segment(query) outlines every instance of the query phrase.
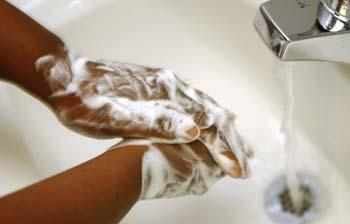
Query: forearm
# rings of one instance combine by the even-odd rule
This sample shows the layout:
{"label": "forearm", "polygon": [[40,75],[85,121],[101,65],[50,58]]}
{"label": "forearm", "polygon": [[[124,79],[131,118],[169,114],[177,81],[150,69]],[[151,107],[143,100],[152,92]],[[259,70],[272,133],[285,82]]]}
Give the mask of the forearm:
{"label": "forearm", "polygon": [[5,1],[0,1],[0,19],[1,23],[0,28],[0,77],[16,84],[20,86],[43,100],[45,100],[52,94],[44,77],[36,71],[35,63],[38,58],[44,55],[55,53],[64,46],[63,42],[55,35],[47,30],[28,16],[10,4]]}
{"label": "forearm", "polygon": [[141,166],[144,149],[141,147],[130,146],[110,151],[90,161],[72,169],[22,190],[0,199],[0,223],[64,223],[68,224],[73,223],[98,223],[100,224],[120,221],[137,201],[139,197],[141,189]]}

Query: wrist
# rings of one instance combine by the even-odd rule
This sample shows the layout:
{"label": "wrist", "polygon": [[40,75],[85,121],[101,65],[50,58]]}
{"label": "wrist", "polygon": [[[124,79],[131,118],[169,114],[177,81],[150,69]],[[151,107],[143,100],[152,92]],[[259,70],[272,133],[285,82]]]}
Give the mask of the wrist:
{"label": "wrist", "polygon": [[110,151],[106,152],[110,157],[115,165],[116,171],[116,177],[123,179],[123,183],[129,188],[127,193],[137,201],[141,195],[142,187],[142,164],[144,155],[147,150],[147,146],[139,146],[131,145],[129,146],[119,146],[110,150]]}
{"label": "wrist", "polygon": [[37,57],[34,63],[35,69],[42,82],[45,87],[46,91],[42,98],[48,105],[55,109],[59,104],[59,102],[55,100],[52,96],[58,92],[63,90],[67,87],[71,80],[71,74],[69,66],[70,64],[68,60],[69,56],[66,49],[65,45],[63,44],[59,45],[49,53],[43,54]]}

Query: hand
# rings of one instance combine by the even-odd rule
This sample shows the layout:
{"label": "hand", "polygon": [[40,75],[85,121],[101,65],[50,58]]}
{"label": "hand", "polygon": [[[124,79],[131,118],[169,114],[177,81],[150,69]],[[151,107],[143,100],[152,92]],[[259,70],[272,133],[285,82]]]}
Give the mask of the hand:
{"label": "hand", "polygon": [[200,130],[204,133],[200,136],[201,141],[206,145],[215,160],[228,175],[243,178],[248,176],[247,158],[252,157],[252,151],[236,131],[234,123],[235,116],[227,110],[221,107],[209,96],[178,79],[173,73],[168,70],[151,68],[128,64],[115,62],[89,60],[88,58],[75,55],[63,49],[59,54],[41,57],[36,63],[38,71],[44,74],[52,90],[51,103],[61,121],[68,127],[83,134],[96,138],[133,137],[150,138],[154,142],[180,143],[189,142],[198,138]]}
{"label": "hand", "polygon": [[145,151],[142,162],[142,188],[140,200],[156,199],[161,198],[170,198],[188,195],[198,195],[203,194],[218,180],[224,176],[224,174],[212,157],[204,145],[200,141],[196,141],[186,144],[173,145],[152,143],[148,140],[131,140],[129,139],[111,148],[117,150],[126,146],[140,146],[145,147]]}
{"label": "hand", "polygon": [[233,141],[234,146],[240,154],[236,156],[236,154],[228,148],[230,143],[227,140],[226,136],[221,133],[215,126],[202,130],[200,140],[185,144],[157,144],[149,140],[135,139],[127,139],[111,148],[116,149],[127,146],[138,146],[145,147],[145,153],[142,160],[142,192],[139,200],[162,198],[169,198],[188,195],[197,195],[204,194],[218,180],[226,174],[238,178],[244,178],[248,177],[249,173],[247,161],[253,154],[244,142],[235,131],[234,126],[230,126],[228,134],[231,134],[229,141]]}
{"label": "hand", "polygon": [[36,66],[38,71],[44,74],[53,93],[50,99],[50,103],[53,107],[59,119],[68,127],[85,135],[97,138],[132,137],[150,138],[158,142],[189,142],[198,138],[200,132],[199,128],[207,125],[207,124],[194,121],[207,120],[201,118],[206,116],[205,112],[200,104],[194,102],[178,87],[179,81],[174,74],[167,70],[151,68],[128,64],[115,62],[89,60],[88,58],[75,55],[63,49],[59,54],[44,56],[37,60]]}
{"label": "hand", "polygon": [[235,115],[228,110],[220,106],[209,96],[199,90],[193,88],[180,80],[178,80],[178,85],[184,94],[191,98],[192,101],[196,102],[202,106],[201,110],[204,110],[206,116],[200,116],[200,120],[195,121],[200,124],[206,124],[201,126],[201,134],[199,139],[202,141],[209,151],[214,159],[225,173],[234,178],[247,178],[249,175],[248,159],[254,156],[252,150],[246,141],[237,131],[235,125]]}

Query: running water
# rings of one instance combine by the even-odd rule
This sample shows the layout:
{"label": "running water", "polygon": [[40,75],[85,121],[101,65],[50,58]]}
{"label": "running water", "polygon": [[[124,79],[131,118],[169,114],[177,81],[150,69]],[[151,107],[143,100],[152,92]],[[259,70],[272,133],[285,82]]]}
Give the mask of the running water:
{"label": "running water", "polygon": [[296,155],[298,147],[297,137],[295,129],[295,122],[294,111],[295,105],[293,87],[293,72],[294,64],[291,62],[280,62],[277,58],[274,67],[276,76],[280,83],[282,89],[283,95],[283,114],[281,124],[280,132],[280,136],[282,137],[284,148],[286,155],[286,172],[287,184],[294,206],[295,210],[299,210],[301,204],[302,198],[302,194],[300,191],[300,181],[298,177],[297,170],[298,159]]}

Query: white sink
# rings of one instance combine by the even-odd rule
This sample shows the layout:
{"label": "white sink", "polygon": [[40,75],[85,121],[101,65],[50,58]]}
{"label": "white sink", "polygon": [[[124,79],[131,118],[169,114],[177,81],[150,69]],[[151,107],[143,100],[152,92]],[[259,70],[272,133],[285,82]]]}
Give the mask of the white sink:
{"label": "white sink", "polygon": [[[253,29],[252,23],[256,9],[262,1],[248,0],[125,0],[105,1],[92,0],[68,1],[33,0],[16,2],[25,10],[53,31],[59,33],[68,44],[77,51],[90,56],[169,68],[201,89],[207,92],[238,115],[237,123],[241,131],[255,148],[256,156],[251,163],[253,176],[245,181],[226,178],[215,185],[207,195],[170,200],[139,202],[122,223],[201,223],[205,224],[218,223],[222,224],[239,223],[254,224],[259,223],[272,224],[264,209],[264,193],[272,181],[284,172],[285,154],[277,137],[281,114],[281,91],[272,73],[274,59]],[[348,162],[350,141],[350,80],[350,66],[316,62],[305,62],[296,64],[296,110],[299,136],[298,165],[302,172],[316,176],[328,191],[329,207],[317,224],[349,223],[350,197],[350,171]],[[83,162],[101,153],[119,140],[99,141],[82,137],[62,127],[47,108],[24,93],[6,84],[1,84],[0,91],[8,94],[0,94],[1,108],[0,124],[2,128],[0,139],[7,139],[6,144],[1,144],[0,180],[0,194],[4,194]]]}

